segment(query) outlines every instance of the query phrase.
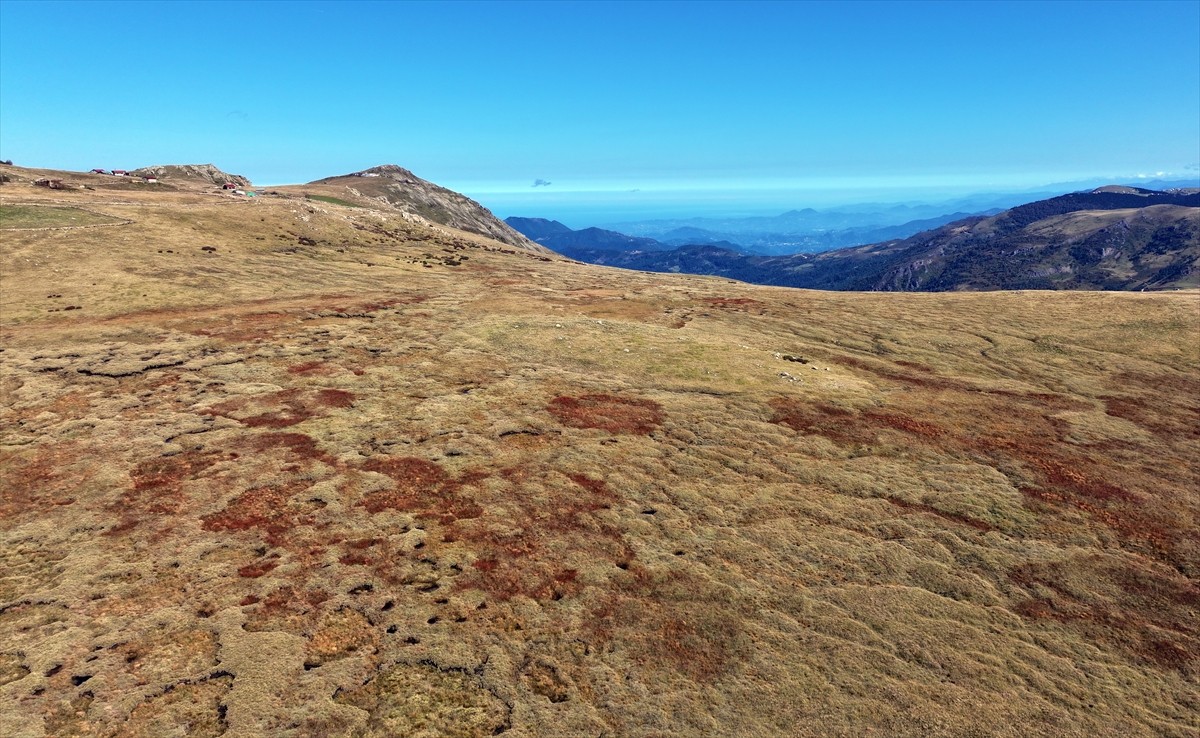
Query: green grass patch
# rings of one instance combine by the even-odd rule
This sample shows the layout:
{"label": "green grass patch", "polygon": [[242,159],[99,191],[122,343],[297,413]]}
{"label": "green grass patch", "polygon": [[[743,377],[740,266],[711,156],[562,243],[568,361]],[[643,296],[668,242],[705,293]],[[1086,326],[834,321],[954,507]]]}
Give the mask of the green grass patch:
{"label": "green grass patch", "polygon": [[359,208],[364,206],[346,200],[330,196],[309,194],[305,194],[306,199],[318,201],[341,206]]}
{"label": "green grass patch", "polygon": [[57,207],[33,205],[0,205],[0,229],[14,229],[97,225],[123,222],[120,219],[71,207]]}

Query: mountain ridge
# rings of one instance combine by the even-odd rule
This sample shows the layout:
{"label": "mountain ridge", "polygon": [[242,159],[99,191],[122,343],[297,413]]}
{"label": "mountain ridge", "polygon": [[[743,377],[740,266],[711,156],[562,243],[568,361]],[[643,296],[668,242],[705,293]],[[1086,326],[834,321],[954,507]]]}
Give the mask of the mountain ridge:
{"label": "mountain ridge", "polygon": [[290,186],[282,189],[292,190],[305,187],[321,187],[341,195],[346,193],[385,202],[405,212],[433,223],[448,226],[491,238],[525,250],[540,251],[546,250],[510,227],[473,199],[425,180],[399,165],[386,164],[351,173],[322,178],[303,186]]}
{"label": "mountain ridge", "polygon": [[767,257],[685,247],[661,253],[634,252],[625,254],[597,249],[573,249],[566,255],[592,263],[642,270],[715,274],[762,284],[833,290],[898,290],[933,291],[1015,289],[1173,289],[1200,285],[1200,193],[1186,191],[1163,192],[1124,187],[1104,188],[1023,204],[994,215],[969,217],[905,238],[820,253]]}

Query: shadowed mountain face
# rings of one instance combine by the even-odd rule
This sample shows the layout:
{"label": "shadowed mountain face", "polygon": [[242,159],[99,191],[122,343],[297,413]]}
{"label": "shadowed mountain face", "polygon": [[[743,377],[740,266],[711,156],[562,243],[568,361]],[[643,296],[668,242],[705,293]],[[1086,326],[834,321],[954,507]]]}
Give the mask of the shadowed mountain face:
{"label": "shadowed mountain face", "polygon": [[1158,192],[1122,187],[1066,195],[1017,207],[989,217],[970,217],[906,239],[812,255],[802,254],[780,257],[750,256],[710,246],[689,246],[661,253],[615,253],[605,250],[573,250],[568,255],[583,261],[640,270],[722,275],[755,283],[836,290],[935,291],[1015,289],[1093,289],[1112,290],[1171,289],[1200,285],[1200,194],[1192,191]]}
{"label": "shadowed mountain face", "polygon": [[1195,533],[1200,513],[1200,292],[832,293],[754,286],[721,278],[637,273],[577,263],[413,218],[390,204],[312,185],[245,200],[206,189],[102,189],[100,176],[56,172],[68,189],[32,187],[36,172],[0,167],[0,325],[0,736],[651,736],[1189,738],[1195,734],[1200,655],[1200,548]]}
{"label": "shadowed mountain face", "polygon": [[341,190],[342,198],[348,193],[354,197],[380,200],[431,223],[443,225],[484,236],[522,249],[542,251],[525,237],[510,227],[477,202],[465,196],[419,178],[407,169],[394,165],[382,165],[351,174],[321,179],[309,184],[325,186],[326,190]]}
{"label": "shadowed mountain face", "polygon": [[503,219],[505,223],[532,240],[538,242],[544,238],[573,232],[571,228],[557,221],[541,218],[510,217]]}
{"label": "shadowed mountain face", "polygon": [[570,255],[573,249],[584,249],[604,251],[639,251],[646,250],[657,251],[670,250],[671,246],[659,242],[653,239],[630,236],[620,233],[593,227],[577,230],[573,230],[556,221],[549,221],[545,219],[511,217],[504,220],[508,225],[540,244],[558,253]]}

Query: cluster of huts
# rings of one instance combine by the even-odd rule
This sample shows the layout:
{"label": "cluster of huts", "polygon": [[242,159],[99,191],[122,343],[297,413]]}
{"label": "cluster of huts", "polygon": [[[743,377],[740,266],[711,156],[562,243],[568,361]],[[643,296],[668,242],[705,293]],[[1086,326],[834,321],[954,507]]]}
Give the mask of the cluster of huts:
{"label": "cluster of huts", "polygon": [[221,189],[227,191],[232,191],[233,194],[256,198],[257,194],[254,190],[246,190],[238,187],[237,183],[227,182],[222,185]]}
{"label": "cluster of huts", "polygon": [[[94,174],[108,175],[125,177],[132,176],[127,170],[119,169],[107,170],[99,168],[95,168],[89,171]],[[156,175],[142,175],[142,179],[148,183],[155,183],[158,181]]]}

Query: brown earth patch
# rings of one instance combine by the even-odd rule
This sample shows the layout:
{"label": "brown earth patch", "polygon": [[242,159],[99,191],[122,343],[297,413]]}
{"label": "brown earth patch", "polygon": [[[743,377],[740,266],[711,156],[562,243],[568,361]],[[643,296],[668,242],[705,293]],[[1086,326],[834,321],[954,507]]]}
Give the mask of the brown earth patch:
{"label": "brown earth patch", "polygon": [[1033,506],[1040,504],[1072,508],[1086,513],[1093,521],[1116,532],[1125,546],[1190,572],[1200,569],[1185,521],[1192,518],[1186,507],[1186,495],[1168,491],[1161,474],[1144,464],[1126,465],[1112,448],[1070,442],[1067,424],[1047,414],[1055,409],[1042,409],[1034,402],[1013,404],[992,393],[953,390],[941,385],[934,397],[905,396],[907,405],[939,403],[938,417],[949,422],[934,423],[893,411],[858,411],[785,397],[771,400],[772,421],[806,434],[822,435],[839,444],[870,444],[879,440],[879,431],[884,428],[904,434],[908,446],[983,462],[1007,475]]}
{"label": "brown earth patch", "polygon": [[1009,572],[1011,582],[1035,591],[1035,596],[1017,603],[1014,611],[1030,620],[1051,620],[1078,626],[1094,639],[1125,651],[1141,661],[1191,674],[1200,673],[1200,627],[1195,618],[1196,609],[1200,606],[1200,585],[1163,565],[1122,561],[1096,554],[1052,562],[1025,564]]}
{"label": "brown earth patch", "polygon": [[740,617],[711,590],[711,586],[682,571],[650,571],[637,566],[629,578],[588,613],[587,631],[602,643],[621,642],[629,651],[629,656],[643,668],[679,674],[697,683],[711,683],[732,672],[748,651],[746,639],[739,626]]}
{"label": "brown earth patch", "polygon": [[[577,571],[562,554],[585,552],[589,561],[608,561],[626,567],[634,555],[619,529],[598,519],[594,514],[598,510],[610,508],[618,499],[605,483],[580,474],[569,474],[575,488],[563,488],[550,482],[543,485],[537,495],[521,492],[522,481],[517,481],[511,494],[504,495],[504,500],[517,509],[509,511],[513,525],[500,530],[489,527],[487,518],[454,526],[454,537],[476,550],[480,556],[455,584],[458,589],[477,588],[502,601],[521,595],[540,601],[553,601],[577,594],[582,588]],[[507,479],[526,480],[525,475],[502,474]]]}
{"label": "brown earth patch", "polygon": [[943,510],[924,503],[916,503],[888,496],[887,501],[895,506],[908,510],[931,514],[941,518],[986,532],[995,530],[994,526],[986,522],[964,515]]}
{"label": "brown earth patch", "polygon": [[326,408],[342,409],[352,407],[355,396],[350,392],[334,389],[306,390],[298,388],[291,388],[277,392],[249,397],[237,397],[212,406],[204,410],[204,414],[231,418],[249,427],[282,428],[292,426],[321,415]]}
{"label": "brown earth patch", "polygon": [[183,490],[184,483],[198,478],[210,467],[219,461],[235,457],[208,451],[191,450],[171,456],[148,459],[137,464],[130,473],[132,488],[122,493],[118,501],[107,508],[118,515],[119,521],[107,531],[107,535],[117,535],[131,530],[150,519],[177,515],[184,507],[187,500]]}
{"label": "brown earth patch", "polygon": [[297,480],[285,484],[264,486],[248,489],[236,497],[221,511],[201,518],[203,530],[214,532],[231,532],[257,529],[265,535],[266,542],[273,546],[287,545],[291,533],[296,527],[314,524],[312,505],[294,502],[295,495],[311,486],[311,481]]}
{"label": "brown earth patch", "polygon": [[0,452],[0,468],[4,469],[0,481],[0,527],[33,516],[45,515],[47,510],[54,507],[71,505],[76,502],[78,493],[96,473],[93,465],[79,462],[87,456],[75,442],[41,444],[31,451]]}
{"label": "brown earth patch", "polygon": [[299,589],[292,585],[283,585],[257,602],[247,616],[245,627],[246,631],[261,631],[280,630],[299,635],[307,635],[318,620],[323,610],[321,606],[330,599],[330,594],[320,589]]}
{"label": "brown earth patch", "polygon": [[708,297],[706,298],[701,298],[701,302],[716,308],[741,312],[748,312],[752,309],[760,310],[766,307],[762,301],[751,298]]}
{"label": "brown earth patch", "polygon": [[601,429],[614,434],[633,434],[646,435],[659,427],[663,420],[662,406],[658,403],[647,399],[626,398],[605,394],[588,394],[577,397],[560,396],[553,399],[546,409],[565,425],[572,427]]}

